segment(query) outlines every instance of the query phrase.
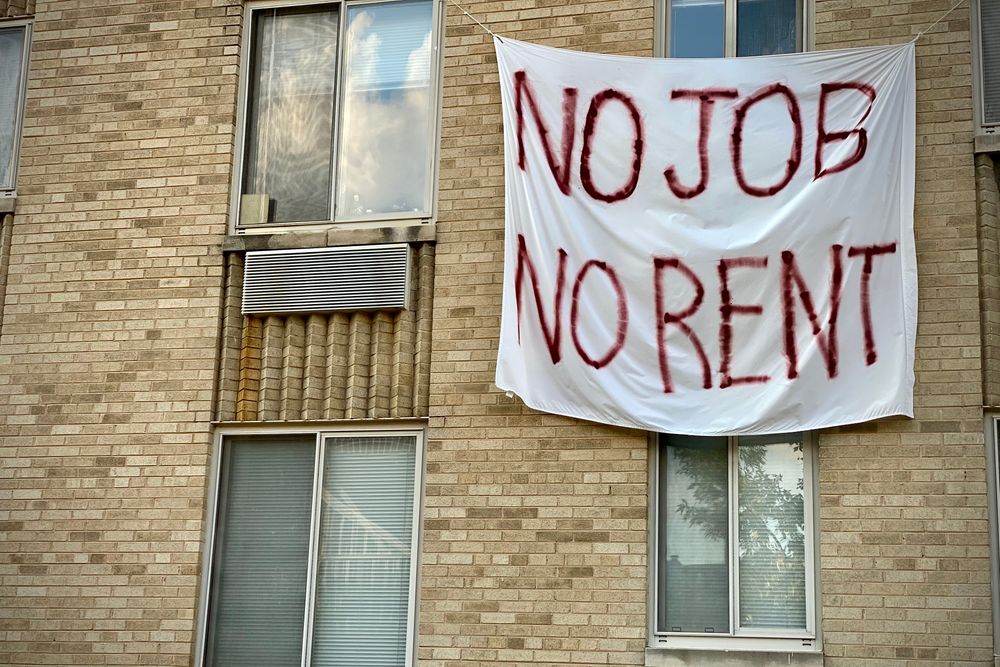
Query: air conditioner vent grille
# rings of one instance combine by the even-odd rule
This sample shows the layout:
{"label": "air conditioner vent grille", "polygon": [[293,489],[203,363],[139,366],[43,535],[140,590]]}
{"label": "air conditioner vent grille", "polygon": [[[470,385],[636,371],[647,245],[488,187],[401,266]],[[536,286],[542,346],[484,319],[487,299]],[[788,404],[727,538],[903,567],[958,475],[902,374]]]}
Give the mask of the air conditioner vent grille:
{"label": "air conditioner vent grille", "polygon": [[403,309],[407,307],[409,248],[406,244],[336,247],[315,249],[279,251],[251,251],[246,254],[242,314],[252,314]]}

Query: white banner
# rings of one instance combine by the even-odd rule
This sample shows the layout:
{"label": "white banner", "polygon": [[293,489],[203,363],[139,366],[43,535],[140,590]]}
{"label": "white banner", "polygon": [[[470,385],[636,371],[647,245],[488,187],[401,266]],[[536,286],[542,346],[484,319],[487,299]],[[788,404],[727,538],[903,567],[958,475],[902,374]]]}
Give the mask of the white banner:
{"label": "white banner", "polygon": [[890,415],[912,415],[917,280],[913,235],[915,77],[913,45],[734,59],[676,60],[623,57],[558,50],[504,38],[495,40],[502,91],[505,153],[506,225],[503,307],[496,383],[538,410],[611,424],[692,435],[789,432],[854,423]]}

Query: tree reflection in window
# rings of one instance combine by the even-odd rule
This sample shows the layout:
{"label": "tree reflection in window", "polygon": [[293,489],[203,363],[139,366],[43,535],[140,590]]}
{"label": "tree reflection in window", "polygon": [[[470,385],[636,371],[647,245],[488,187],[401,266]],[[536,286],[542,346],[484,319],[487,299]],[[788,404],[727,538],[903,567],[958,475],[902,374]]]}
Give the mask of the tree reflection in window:
{"label": "tree reflection in window", "polygon": [[[738,439],[664,436],[661,458],[661,539],[660,632],[731,632],[729,588],[738,581],[736,601],[740,628],[802,628],[806,627],[805,536],[805,474],[802,439],[798,436],[742,437]],[[731,500],[736,499],[735,527],[736,549],[729,545]]]}

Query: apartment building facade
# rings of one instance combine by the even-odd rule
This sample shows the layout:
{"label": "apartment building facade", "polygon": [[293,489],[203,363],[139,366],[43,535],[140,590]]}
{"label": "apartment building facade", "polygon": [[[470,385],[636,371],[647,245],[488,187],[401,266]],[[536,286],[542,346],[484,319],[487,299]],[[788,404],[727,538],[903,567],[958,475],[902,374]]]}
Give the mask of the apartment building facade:
{"label": "apartment building facade", "polygon": [[[0,243],[0,663],[16,665],[651,665],[769,665],[890,666],[999,664],[996,425],[1000,410],[1000,11],[994,0],[966,0],[917,40],[916,237],[920,284],[914,416],[762,440],[735,436],[703,443],[539,413],[495,388],[504,238],[503,148],[498,77],[491,35],[453,4],[438,0],[100,0],[0,0]],[[498,34],[557,47],[633,56],[740,56],[906,42],[954,8],[951,0],[601,0],[583,2],[466,0],[462,7]],[[760,557],[737,529],[751,505],[790,537]],[[677,527],[702,502],[695,529]]]}

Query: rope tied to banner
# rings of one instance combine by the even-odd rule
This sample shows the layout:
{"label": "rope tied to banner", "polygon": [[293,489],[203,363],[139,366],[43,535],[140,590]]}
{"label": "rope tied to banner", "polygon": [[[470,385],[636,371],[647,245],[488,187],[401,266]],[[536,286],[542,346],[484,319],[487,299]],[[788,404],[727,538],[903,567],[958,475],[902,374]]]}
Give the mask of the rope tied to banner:
{"label": "rope tied to banner", "polygon": [[939,23],[945,19],[961,5],[967,0],[958,0],[952,7],[926,28],[918,32],[912,41],[916,42],[918,40],[937,25]]}
{"label": "rope tied to banner", "polygon": [[498,39],[502,44],[503,40],[485,25],[477,19],[454,0],[448,0],[449,2],[460,10],[474,22],[493,37]]}

